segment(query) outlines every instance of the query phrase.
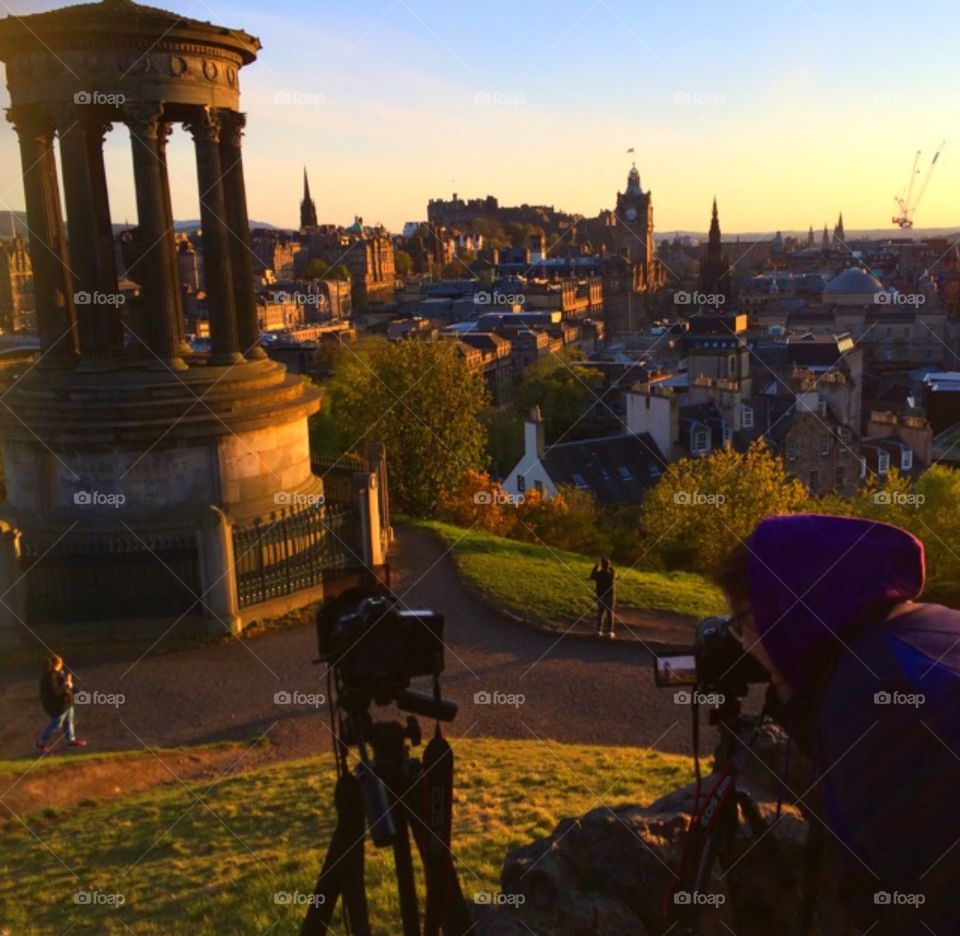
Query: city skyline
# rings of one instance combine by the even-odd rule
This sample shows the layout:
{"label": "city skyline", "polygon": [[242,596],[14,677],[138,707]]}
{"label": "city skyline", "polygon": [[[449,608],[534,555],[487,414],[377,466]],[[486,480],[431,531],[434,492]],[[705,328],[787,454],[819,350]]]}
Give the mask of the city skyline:
{"label": "city skyline", "polygon": [[[657,231],[706,230],[712,198],[718,198],[725,232],[822,229],[843,212],[847,229],[896,229],[891,221],[918,148],[923,170],[959,115],[960,103],[946,79],[958,29],[939,2],[921,19],[894,20],[899,8],[889,1],[873,6],[871,18],[816,2],[789,4],[772,11],[749,1],[721,11],[703,5],[638,11],[616,0],[557,4],[530,3],[519,9],[493,2],[481,16],[408,0],[356,3],[348,9],[293,3],[269,12],[246,0],[231,4],[168,2],[182,16],[242,26],[264,43],[257,63],[242,75],[248,126],[245,143],[250,217],[282,227],[296,227],[303,165],[307,167],[321,223],[351,224],[355,215],[394,231],[425,216],[429,198],[496,196],[502,204],[546,204],[588,217],[611,205],[634,158],[644,186],[655,193]],[[915,220],[921,228],[960,227],[960,168],[948,143]],[[106,161],[114,221],[136,221],[129,139],[119,125],[106,141]],[[197,217],[191,141],[178,129],[169,142],[174,216]],[[22,209],[16,137],[11,128],[0,136],[0,209]],[[25,14],[57,7],[55,0],[4,5],[4,13]]]}

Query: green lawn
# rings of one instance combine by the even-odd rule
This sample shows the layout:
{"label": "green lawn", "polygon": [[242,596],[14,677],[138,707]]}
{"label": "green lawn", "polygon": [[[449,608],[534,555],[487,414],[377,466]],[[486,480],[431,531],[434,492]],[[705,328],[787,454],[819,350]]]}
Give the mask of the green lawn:
{"label": "green lawn", "polygon": [[[594,607],[592,583],[587,579],[596,558],[460,528],[435,521],[405,520],[409,524],[435,532],[452,551],[453,558],[468,584],[493,606],[532,622],[573,623]],[[723,612],[724,601],[718,589],[701,576],[689,573],[627,570],[620,572],[617,588],[617,606],[668,611],[698,617]]]}
{"label": "green lawn", "polygon": [[[26,816],[29,831],[13,818],[0,827],[0,931],[19,936],[100,933],[145,936],[214,936],[297,933],[303,908],[275,903],[276,892],[310,892],[332,827],[332,758],[324,757],[267,767],[232,776],[209,789],[214,781],[169,786],[107,805],[89,801],[74,810]],[[599,804],[647,803],[693,778],[689,758],[631,749],[468,739],[455,743],[458,780],[454,848],[465,895],[496,889],[505,852],[550,832],[560,818],[579,815]],[[397,904],[392,888],[391,852],[369,850],[368,875],[374,933],[391,936],[397,932]],[[77,906],[72,895],[81,890],[123,895],[123,907]]]}

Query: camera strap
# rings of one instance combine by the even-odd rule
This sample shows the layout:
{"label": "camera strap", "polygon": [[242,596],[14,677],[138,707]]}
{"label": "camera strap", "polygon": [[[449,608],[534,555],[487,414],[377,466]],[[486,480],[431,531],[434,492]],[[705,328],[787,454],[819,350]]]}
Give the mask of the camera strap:
{"label": "camera strap", "polygon": [[424,924],[424,936],[438,936],[442,929],[444,936],[462,936],[470,930],[472,925],[455,870],[451,848],[454,769],[454,755],[449,743],[442,737],[438,723],[434,736],[424,750],[418,805],[423,825],[413,825],[425,872],[426,884],[426,902]]}

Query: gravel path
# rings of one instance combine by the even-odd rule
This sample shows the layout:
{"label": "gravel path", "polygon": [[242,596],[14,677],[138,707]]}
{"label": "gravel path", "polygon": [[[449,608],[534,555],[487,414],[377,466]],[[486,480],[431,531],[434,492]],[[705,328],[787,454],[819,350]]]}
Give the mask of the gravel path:
{"label": "gravel path", "polygon": [[[447,734],[648,747],[688,753],[690,730],[689,709],[673,703],[672,693],[654,689],[648,650],[634,642],[604,642],[579,637],[561,638],[507,622],[467,593],[445,548],[428,532],[401,528],[393,560],[393,587],[409,607],[431,607],[445,614],[447,654],[443,691],[460,704],[460,712]],[[88,661],[77,667],[83,691],[124,695],[123,703],[77,706],[79,733],[91,742],[86,751],[151,748],[267,736],[277,757],[300,757],[331,749],[327,709],[310,703],[278,704],[274,699],[279,692],[313,695],[326,691],[322,668],[311,663],[316,651],[313,627],[302,625],[212,647],[152,655],[139,660]],[[31,757],[33,740],[45,721],[37,697],[37,672],[29,667],[0,670],[0,758]],[[488,704],[474,702],[475,694],[484,692],[501,701]]]}

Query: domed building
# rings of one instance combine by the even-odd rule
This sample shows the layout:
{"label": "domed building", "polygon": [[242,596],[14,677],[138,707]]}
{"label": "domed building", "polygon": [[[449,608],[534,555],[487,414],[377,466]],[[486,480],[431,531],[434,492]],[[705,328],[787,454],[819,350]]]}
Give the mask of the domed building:
{"label": "domed building", "polygon": [[873,305],[877,294],[884,291],[884,286],[880,280],[868,272],[858,267],[850,267],[831,279],[826,285],[823,292],[823,303],[830,305]]}

